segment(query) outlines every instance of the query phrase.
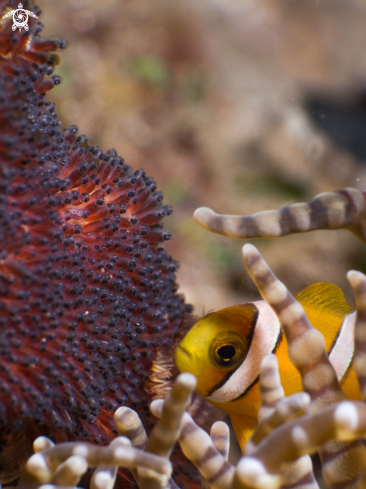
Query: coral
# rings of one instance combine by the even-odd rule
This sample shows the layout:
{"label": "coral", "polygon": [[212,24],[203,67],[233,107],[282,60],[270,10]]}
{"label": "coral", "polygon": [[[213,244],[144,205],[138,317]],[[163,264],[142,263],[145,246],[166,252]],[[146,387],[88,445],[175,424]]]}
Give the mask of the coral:
{"label": "coral", "polygon": [[[0,356],[0,479],[4,483],[17,477],[30,454],[32,441],[40,434],[51,436],[55,441],[88,440],[98,444],[110,441],[114,433],[113,413],[121,404],[137,408],[148,432],[152,422],[148,407],[147,387],[153,388],[155,361],[159,351],[161,357],[171,350],[176,335],[190,309],[176,292],[175,273],[178,264],[164,251],[164,242],[172,237],[160,222],[172,209],[162,204],[162,194],[156,190],[156,183],[140,169],[134,172],[114,150],[103,151],[89,142],[74,126],[62,129],[53,103],[46,100],[45,93],[61,82],[61,78],[51,73],[59,58],[53,51],[66,47],[65,40],[40,40],[41,22],[29,19],[29,32],[12,32],[10,19],[2,19],[0,25]],[[13,0],[0,0],[0,16],[17,5]],[[24,6],[39,15],[41,11],[29,0]]]}

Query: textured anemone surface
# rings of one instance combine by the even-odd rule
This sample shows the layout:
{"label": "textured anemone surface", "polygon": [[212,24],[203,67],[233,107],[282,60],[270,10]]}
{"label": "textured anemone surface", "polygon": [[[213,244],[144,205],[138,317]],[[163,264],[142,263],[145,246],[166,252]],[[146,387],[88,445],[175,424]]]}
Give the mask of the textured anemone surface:
{"label": "textured anemone surface", "polygon": [[[74,126],[62,130],[54,105],[46,100],[45,93],[62,80],[52,72],[59,58],[51,52],[66,47],[64,40],[41,40],[39,36],[42,26],[36,19],[29,18],[29,31],[13,32],[11,19],[1,19],[0,26],[0,434],[0,478],[4,482],[17,475],[23,462],[21,456],[14,460],[14,439],[27,458],[25,436],[33,437],[34,432],[51,434],[58,441],[77,438],[102,443],[109,440],[114,429],[113,413],[120,404],[136,408],[149,429],[148,397],[145,390],[157,352],[170,348],[189,308],[176,292],[175,273],[177,265],[162,247],[172,235],[162,228],[161,220],[172,210],[162,204],[162,194],[156,190],[156,183],[141,170],[133,171],[113,149],[105,152],[89,143]],[[0,16],[17,7],[17,1],[0,0]],[[40,11],[30,2],[24,2],[24,7],[39,15]]]}

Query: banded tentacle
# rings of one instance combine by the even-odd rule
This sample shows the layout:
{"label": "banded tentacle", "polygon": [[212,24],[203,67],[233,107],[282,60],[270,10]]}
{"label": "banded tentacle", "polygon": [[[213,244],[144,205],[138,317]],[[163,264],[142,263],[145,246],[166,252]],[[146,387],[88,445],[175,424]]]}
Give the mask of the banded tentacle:
{"label": "banded tentacle", "polygon": [[[188,459],[196,466],[205,482],[209,485],[210,489],[231,489],[235,471],[235,467],[228,462],[215,446],[217,441],[214,442],[212,438],[201,428],[197,425],[189,414],[185,412],[182,419],[181,430],[179,438],[179,442],[183,452]],[[164,400],[156,400],[151,403],[150,408],[154,415],[160,418],[162,417]]]}
{"label": "banded tentacle", "polygon": [[[272,486],[260,485],[251,479],[253,455],[263,444],[267,447],[266,440],[272,431],[277,432],[280,425],[286,425],[293,418],[303,410],[310,400],[308,394],[300,393],[285,398],[280,382],[277,359],[274,355],[268,355],[262,363],[260,379],[261,401],[261,418],[255,435],[246,447],[242,460],[247,460],[250,466],[243,472],[238,471],[235,476],[235,467],[226,461],[229,447],[228,427],[225,423],[217,422],[212,427],[210,436],[196,424],[187,412],[183,415],[179,442],[185,455],[193,462],[200,472],[203,478],[202,488],[217,489],[268,489]],[[305,455],[298,460],[294,459],[292,464],[278,464],[278,472],[274,475],[270,473],[266,480],[275,481],[274,489],[282,488],[305,489],[319,489],[313,476],[310,459]],[[160,419],[163,415],[164,400],[156,400],[151,405],[151,412]]]}
{"label": "banded tentacle", "polygon": [[302,378],[303,388],[311,397],[311,410],[315,410],[327,404],[345,399],[345,396],[339,385],[335,371],[328,358],[322,334],[311,325],[306,316],[303,308],[287,289],[285,285],[277,279],[256,248],[252,245],[246,244],[243,249],[243,257],[245,264],[252,279],[257,286],[262,296],[273,309],[279,320],[288,344],[288,354],[291,361],[298,370]]}
{"label": "banded tentacle", "polygon": [[[305,393],[298,393],[285,398],[284,391],[281,384],[277,358],[273,353],[264,358],[261,365],[260,380],[259,379],[260,390],[261,406],[258,413],[258,425],[253,435],[244,448],[244,453],[249,456],[255,451],[257,446],[273,431],[280,426],[297,416],[300,412],[306,408],[310,401],[309,395]],[[293,489],[320,489],[314,476],[313,472],[311,459],[308,455],[304,455],[292,463],[284,467],[281,483],[283,487],[290,487]]]}
{"label": "banded tentacle", "polygon": [[[263,297],[274,310],[279,319],[288,344],[288,354],[291,361],[298,370],[302,378],[303,390],[309,394],[311,398],[309,413],[315,412],[323,407],[346,399],[339,385],[336,373],[327,356],[324,339],[320,332],[313,328],[308,320],[302,307],[289,292],[283,283],[278,280],[254,246],[248,244],[243,247],[243,258],[248,271]],[[366,450],[360,441],[356,440],[350,443],[336,442],[327,444],[321,448],[320,453],[323,465],[323,474],[326,481],[331,488],[336,488],[348,487],[355,482],[358,475],[366,464]],[[353,467],[351,472],[349,466]]]}
{"label": "banded tentacle", "polygon": [[[183,373],[178,376],[173,387],[168,393],[165,398],[162,412],[162,416],[158,424],[154,427],[146,444],[145,451],[168,459],[180,434],[182,421],[186,409],[189,405],[191,401],[191,396],[196,386],[196,380],[194,376],[188,373]],[[155,473],[149,472],[144,469],[138,469],[138,484],[140,489],[165,489],[167,483],[162,478],[158,478]]]}
{"label": "banded tentacle", "polygon": [[[221,464],[224,461],[228,461],[229,452],[230,448],[230,434],[228,425],[224,422],[220,421],[216,421],[212,426],[210,432],[210,436],[213,445],[217,451],[222,457],[220,460]],[[210,483],[206,479],[202,477],[201,483],[202,485],[202,489],[211,489]]]}
{"label": "banded tentacle", "polygon": [[[78,483],[81,475],[90,467],[98,467],[91,484],[91,489],[110,489],[114,485],[115,467],[126,467],[130,469],[144,468],[167,480],[172,472],[172,467],[170,461],[162,457],[133,448],[127,438],[117,436],[109,446],[100,447],[86,442],[70,442],[55,444],[42,438],[35,441],[34,446],[36,454],[32,455],[26,464],[25,469],[17,485],[17,489],[39,489],[43,484],[49,487],[75,487]],[[109,478],[105,470],[98,470],[109,466],[113,477]]]}
{"label": "banded tentacle", "polygon": [[145,448],[148,438],[144,427],[137,413],[133,410],[125,406],[121,406],[123,407],[118,408],[114,415],[114,421],[115,421],[119,436],[123,436],[129,439],[133,447],[143,450]]}
{"label": "banded tentacle", "polygon": [[227,462],[228,459],[230,446],[230,438],[229,427],[225,422],[221,421],[216,421],[212,426],[210,432],[210,436],[214,445],[217,450]]}
{"label": "banded tentacle", "polygon": [[203,227],[215,233],[240,239],[277,237],[297,233],[301,233],[318,229],[347,229],[366,242],[366,192],[352,188],[347,188],[341,190],[319,194],[311,201],[304,203],[295,203],[278,210],[272,210],[262,211],[249,216],[225,215],[217,214],[209,208],[203,207],[196,210],[194,214],[195,220]]}
{"label": "banded tentacle", "polygon": [[248,454],[270,433],[279,426],[296,416],[307,407],[310,402],[309,394],[302,392],[285,397],[280,378],[277,358],[273,353],[265,357],[261,364],[261,369],[259,381],[261,406],[258,413],[258,424],[251,438],[244,447],[244,453]]}
{"label": "banded tentacle", "polygon": [[[164,404],[161,403],[162,417],[158,423],[153,429],[148,439],[143,425],[137,413],[131,409],[124,407],[119,408],[114,415],[115,422],[118,430],[118,434],[127,437],[130,441],[133,447],[168,459],[177,440],[180,434],[182,419],[185,410],[191,402],[191,395],[196,385],[196,379],[190,373],[185,373],[178,376],[172,388],[168,393],[165,398]],[[172,480],[168,481],[166,477],[162,477],[152,471],[147,471],[143,468],[131,471],[137,482],[140,489],[161,489],[176,486]]]}
{"label": "banded tentacle", "polygon": [[[236,475],[241,484],[237,488],[274,489],[282,487],[283,473],[288,465],[292,463],[307,453],[313,453],[332,440],[356,440],[366,435],[366,405],[357,401],[344,401],[323,408],[317,412],[297,418],[282,425],[273,431],[257,446],[253,450],[250,455],[241,459],[237,466]],[[355,474],[354,483],[348,481],[347,488],[356,487],[363,475],[364,466]],[[344,468],[344,474],[347,475],[355,469],[351,463]],[[342,484],[329,484],[329,487],[344,487]]]}

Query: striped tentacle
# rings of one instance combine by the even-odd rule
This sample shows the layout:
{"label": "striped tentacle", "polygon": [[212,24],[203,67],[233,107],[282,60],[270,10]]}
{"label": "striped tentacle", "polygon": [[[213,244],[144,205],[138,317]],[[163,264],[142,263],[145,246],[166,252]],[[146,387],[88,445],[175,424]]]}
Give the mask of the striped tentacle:
{"label": "striped tentacle", "polygon": [[322,334],[313,327],[308,320],[302,307],[293,297],[282,282],[277,279],[261,256],[258,250],[252,245],[247,244],[243,249],[243,258],[248,271],[263,297],[273,309],[278,317],[288,344],[288,352],[290,360],[299,371],[302,378],[304,391],[309,393],[312,401],[310,410],[314,410],[327,404],[346,399],[340,387],[334,370],[328,359]]}
{"label": "striped tentacle", "polygon": [[[131,469],[144,468],[149,471],[153,471],[159,474],[167,480],[171,474],[172,468],[170,461],[165,458],[133,448],[126,437],[117,437],[109,446],[101,447],[85,442],[69,442],[56,444],[46,443],[42,440],[35,441],[35,445],[38,451],[28,460],[23,473],[17,485],[17,489],[39,489],[42,484],[59,485],[65,485],[75,487],[82,472],[89,467],[118,466]],[[91,489],[101,489],[95,483],[99,482],[94,479]],[[108,485],[104,485],[102,489],[108,489]]]}
{"label": "striped tentacle", "polygon": [[229,428],[226,423],[221,421],[216,421],[212,426],[210,432],[210,436],[214,445],[217,450],[223,457],[227,462],[229,453],[230,445],[230,437]]}
{"label": "striped tentacle", "polygon": [[[183,415],[181,433],[179,437],[179,443],[185,456],[195,465],[201,474],[202,478],[206,481],[210,489],[231,489],[235,471],[235,469],[216,448],[210,436],[202,429],[197,425],[189,414],[186,411]],[[158,417],[162,417],[163,400],[156,400],[151,403],[150,408],[153,414]]]}
{"label": "striped tentacle", "polygon": [[34,453],[37,453],[41,451],[47,449],[45,448],[50,448],[54,446],[55,444],[54,442],[45,436],[41,436],[37,438],[36,438],[33,443],[33,449]]}
{"label": "striped tentacle", "polygon": [[215,233],[240,239],[274,237],[320,229],[348,229],[361,239],[366,242],[366,192],[351,188],[347,188],[338,191],[319,194],[312,200],[306,203],[295,203],[278,210],[271,210],[259,212],[250,216],[220,215],[208,208],[200,208],[195,211],[194,218],[201,226]]}
{"label": "striped tentacle", "polygon": [[284,390],[281,383],[278,367],[278,362],[277,358],[274,354],[270,354],[263,359],[261,365],[259,381],[260,395],[261,405],[258,412],[258,421],[260,422],[274,412],[274,409],[284,397]]}
{"label": "striped tentacle", "polygon": [[[242,458],[238,464],[236,472],[236,484],[233,489],[277,489],[281,487],[282,476],[287,466],[305,454],[313,453],[332,440],[357,440],[366,435],[366,407],[364,403],[358,402],[344,401],[323,408],[314,413],[297,418],[284,424],[271,432],[260,444],[255,447],[250,455]],[[347,474],[355,469],[351,462],[344,470]],[[358,479],[356,483],[347,485],[347,487],[357,487]],[[359,473],[363,477],[363,468],[359,469]],[[357,489],[366,489],[362,486]]]}
{"label": "striped tentacle", "polygon": [[273,354],[269,354],[262,360],[259,381],[261,406],[258,413],[258,424],[251,438],[244,447],[244,453],[248,454],[270,433],[279,426],[296,416],[307,407],[310,402],[310,398],[308,394],[304,393],[297,393],[287,397],[284,396],[284,391],[281,385],[277,357]]}
{"label": "striped tentacle", "polygon": [[[259,382],[260,388],[261,406],[258,415],[259,423],[252,437],[246,445],[244,450],[246,455],[251,455],[260,442],[274,430],[291,419],[297,416],[310,402],[310,398],[308,394],[304,393],[299,393],[285,398],[283,389],[280,380],[277,357],[272,354],[265,357],[262,362]],[[282,477],[281,488],[304,489],[318,489],[318,485],[313,473],[311,459],[307,454],[295,461],[286,468]]]}
{"label": "striped tentacle", "polygon": [[[145,452],[149,452],[162,457],[169,458],[174,446],[180,434],[183,416],[191,400],[191,396],[196,386],[196,379],[192,374],[184,373],[178,376],[173,387],[168,393],[165,398],[161,418],[158,423],[153,429],[147,442],[145,448]],[[164,488],[168,485],[168,481],[164,482],[161,477],[157,477],[157,474],[149,472],[144,469],[138,469],[138,484],[141,489],[157,489]]]}
{"label": "striped tentacle", "polygon": [[[314,412],[329,404],[344,400],[345,396],[339,385],[335,371],[328,358],[325,347],[324,339],[320,332],[313,328],[308,320],[302,307],[294,298],[287,289],[275,276],[254,246],[248,244],[243,247],[243,258],[249,273],[256,284],[262,296],[274,310],[278,317],[288,344],[288,354],[291,361],[298,370],[301,376],[304,391],[310,395],[311,401],[309,412]],[[320,450],[323,468],[323,475],[328,485],[332,488],[350,487],[355,481],[366,461],[366,450],[359,440],[351,443],[336,442],[328,444]],[[352,468],[352,474],[349,469],[350,464]]]}
{"label": "striped tentacle", "polygon": [[139,449],[143,450],[145,448],[148,438],[144,427],[137,413],[128,407],[122,406],[114,413],[114,420],[118,431],[118,435],[127,437],[130,441],[132,446]]}
{"label": "striped tentacle", "polygon": [[[113,465],[108,464],[104,465],[99,465],[95,470],[93,474],[92,478],[90,482],[90,489],[113,489],[116,479],[119,467],[118,465]],[[119,436],[110,442],[110,447],[118,448],[118,446],[126,446],[127,438],[123,436]],[[136,472],[133,468],[132,473]]]}
{"label": "striped tentacle", "polygon": [[54,473],[51,479],[50,483],[56,486],[58,485],[71,486],[76,486],[80,480],[80,477],[87,471],[88,465],[86,461],[82,456],[77,455],[73,455],[64,462],[60,464]]}
{"label": "striped tentacle", "polygon": [[[228,425],[224,422],[220,421],[216,421],[212,426],[210,432],[210,436],[213,444],[216,449],[223,458],[228,462],[228,458],[230,446],[230,434]],[[210,485],[207,479],[202,477],[202,489],[210,489]]]}
{"label": "striped tentacle", "polygon": [[[144,427],[137,413],[128,407],[123,406],[118,408],[114,414],[114,419],[119,436],[125,437],[129,439],[133,447],[142,450],[145,448],[148,438]],[[132,469],[131,472],[136,481],[138,479],[138,474],[136,469]],[[98,473],[93,475],[93,480],[97,480]],[[99,480],[102,476],[99,473]]]}
{"label": "striped tentacle", "polygon": [[210,436],[195,424],[192,418],[185,412],[183,423],[182,432],[179,441],[184,454],[191,460],[200,472],[202,476],[208,483],[210,489],[225,489],[230,488],[234,475],[235,469],[219,452],[215,446]]}

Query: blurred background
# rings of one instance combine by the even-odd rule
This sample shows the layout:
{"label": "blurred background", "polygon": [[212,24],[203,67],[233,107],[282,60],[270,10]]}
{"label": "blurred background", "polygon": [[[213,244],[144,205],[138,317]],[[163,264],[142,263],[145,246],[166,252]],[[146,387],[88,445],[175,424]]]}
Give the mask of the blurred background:
{"label": "blurred background", "polygon": [[[49,94],[48,98],[56,102],[60,119],[65,126],[76,124],[89,140],[103,149],[114,148],[135,169],[142,167],[153,177],[164,194],[164,202],[173,206],[174,212],[164,223],[175,235],[166,248],[182,264],[177,276],[181,291],[198,315],[259,297],[245,270],[240,253],[243,242],[214,235],[200,228],[191,217],[196,207],[207,206],[220,213],[248,214],[310,199],[318,193],[346,187],[366,188],[366,3],[360,0],[107,0],[43,0],[38,3],[44,12],[40,19],[46,26],[43,36],[61,36],[69,41],[69,48],[61,53],[61,63],[55,72],[62,75],[63,83]],[[346,231],[319,231],[312,233],[255,242],[272,269],[294,294],[315,281],[330,281],[342,287],[349,302],[354,303],[345,274],[352,267],[366,272],[366,246]]]}

